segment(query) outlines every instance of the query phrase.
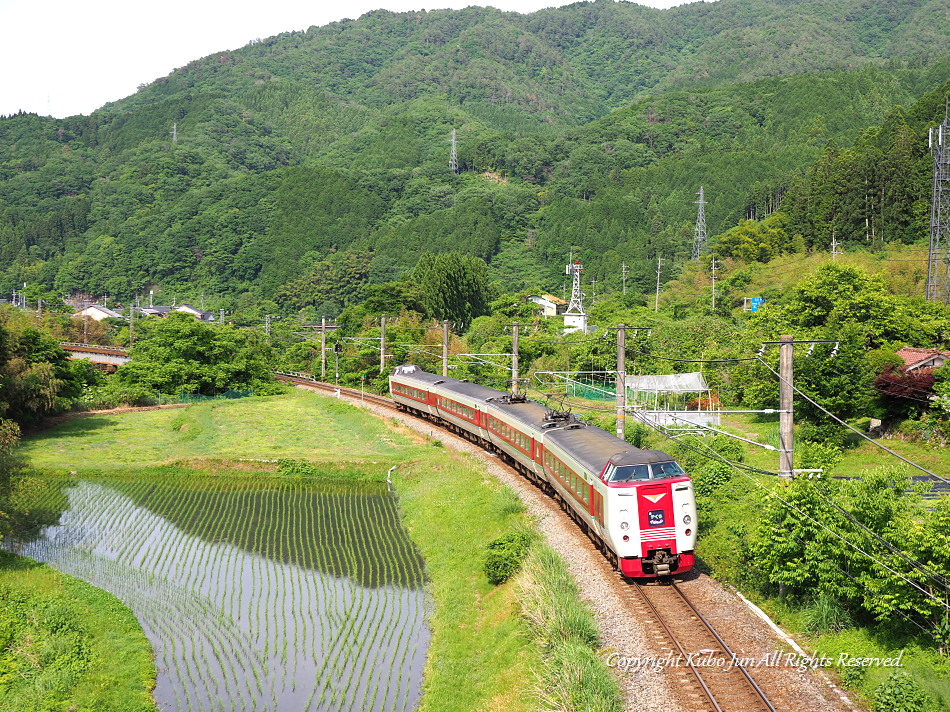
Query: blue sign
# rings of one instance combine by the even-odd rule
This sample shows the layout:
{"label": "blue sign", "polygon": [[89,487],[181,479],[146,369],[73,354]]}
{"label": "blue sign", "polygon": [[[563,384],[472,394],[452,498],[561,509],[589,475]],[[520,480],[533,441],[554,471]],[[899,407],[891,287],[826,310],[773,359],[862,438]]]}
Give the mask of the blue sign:
{"label": "blue sign", "polygon": [[757,312],[759,308],[759,306],[765,302],[765,299],[761,297],[751,297],[750,300],[750,311]]}

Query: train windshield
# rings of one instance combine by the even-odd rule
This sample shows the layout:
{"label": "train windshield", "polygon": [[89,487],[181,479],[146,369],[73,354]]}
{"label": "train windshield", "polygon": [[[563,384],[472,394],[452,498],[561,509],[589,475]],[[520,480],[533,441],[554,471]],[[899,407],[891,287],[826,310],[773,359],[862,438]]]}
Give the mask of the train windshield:
{"label": "train windshield", "polygon": [[607,472],[607,482],[612,483],[622,483],[644,481],[684,476],[686,474],[679,465],[673,461],[650,464],[631,465],[615,465]]}

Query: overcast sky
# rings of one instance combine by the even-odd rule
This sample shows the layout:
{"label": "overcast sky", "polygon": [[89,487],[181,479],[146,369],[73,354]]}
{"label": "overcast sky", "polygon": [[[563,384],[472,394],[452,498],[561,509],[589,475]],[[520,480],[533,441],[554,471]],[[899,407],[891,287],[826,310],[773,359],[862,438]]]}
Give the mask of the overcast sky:
{"label": "overcast sky", "polygon": [[[257,38],[265,38],[285,31],[300,30],[346,18],[355,18],[380,6],[393,11],[404,11],[489,4],[500,9],[528,13],[546,7],[568,4],[566,0],[496,0],[489,2],[458,0],[353,0],[346,2],[322,0],[268,0],[253,2],[246,0],[169,0],[145,3],[137,0],[93,0],[87,3],[61,0],[0,0],[0,115],[10,115],[20,110],[58,117],[90,113],[104,104],[133,94],[139,86],[166,75],[189,62],[217,51],[236,49]],[[641,4],[664,8],[680,4],[686,0],[642,0]]]}

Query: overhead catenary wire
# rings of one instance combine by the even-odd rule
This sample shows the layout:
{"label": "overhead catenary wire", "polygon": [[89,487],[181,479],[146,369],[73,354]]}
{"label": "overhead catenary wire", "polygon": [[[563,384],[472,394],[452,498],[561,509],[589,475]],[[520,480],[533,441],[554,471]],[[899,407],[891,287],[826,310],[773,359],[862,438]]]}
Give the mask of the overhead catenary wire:
{"label": "overhead catenary wire", "polygon": [[[705,447],[705,454],[714,458],[732,467],[769,495],[774,497],[787,507],[833,536],[913,587],[926,597],[950,611],[950,603],[940,599],[918,584],[878,559],[845,537],[836,532],[823,523],[816,520],[782,497],[778,493],[768,489],[754,478],[748,475],[734,462],[709,447]],[[674,441],[695,452],[700,452],[699,449],[684,442]],[[673,438],[655,426],[650,426],[672,441]],[[768,473],[778,477],[778,473],[772,472]]]}
{"label": "overhead catenary wire", "polygon": [[757,360],[761,363],[781,381],[786,383],[797,393],[806,400],[837,422],[860,436],[877,447],[887,452],[915,468],[931,476],[950,485],[950,480],[942,477],[881,444],[866,435],[829,411],[794,385],[785,379],[762,358],[757,357]]}

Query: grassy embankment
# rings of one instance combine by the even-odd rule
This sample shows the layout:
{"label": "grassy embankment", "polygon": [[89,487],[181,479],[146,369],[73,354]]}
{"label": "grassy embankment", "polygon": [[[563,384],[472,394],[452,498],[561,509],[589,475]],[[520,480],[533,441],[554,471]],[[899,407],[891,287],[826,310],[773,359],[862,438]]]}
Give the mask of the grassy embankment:
{"label": "grassy embankment", "polygon": [[[536,677],[539,670],[551,680],[558,671],[542,664],[542,653],[553,646],[524,622],[514,581],[496,588],[487,582],[481,568],[485,544],[509,530],[527,524],[516,497],[492,478],[471,457],[448,450],[395,423],[388,424],[352,406],[320,396],[296,392],[291,395],[195,405],[187,409],[98,416],[74,420],[26,440],[21,449],[37,469],[51,473],[76,472],[80,475],[176,472],[191,468],[205,473],[258,472],[263,476],[277,476],[275,465],[259,461],[287,458],[305,460],[343,476],[382,477],[390,466],[399,465],[394,476],[406,527],[424,559],[435,605],[421,710],[525,710],[537,708],[536,690],[550,685]],[[616,700],[616,687],[608,677],[604,700]],[[588,635],[584,642],[591,651],[597,642]],[[616,709],[615,703],[597,709]]]}
{"label": "grassy embankment", "polygon": [[155,709],[150,692],[156,680],[151,647],[134,616],[115,597],[86,583],[29,560],[0,551],[0,709],[4,712],[41,712],[65,710],[108,710],[112,712],[145,712]]}

